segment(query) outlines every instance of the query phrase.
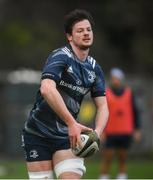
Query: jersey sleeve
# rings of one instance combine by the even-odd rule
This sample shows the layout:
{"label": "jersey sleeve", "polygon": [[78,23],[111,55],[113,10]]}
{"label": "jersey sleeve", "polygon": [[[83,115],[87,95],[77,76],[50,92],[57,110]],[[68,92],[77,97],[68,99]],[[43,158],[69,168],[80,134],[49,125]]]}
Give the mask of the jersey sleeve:
{"label": "jersey sleeve", "polygon": [[64,71],[67,66],[67,58],[68,58],[66,54],[65,54],[61,51],[57,51],[59,52],[52,53],[50,54],[44,67],[43,70],[41,79],[51,79],[55,81],[55,82],[59,82],[60,79],[63,71]]}
{"label": "jersey sleeve", "polygon": [[105,96],[105,84],[104,75],[102,70],[100,66],[98,65],[96,65],[95,70],[96,78],[93,86],[91,90],[91,97]]}

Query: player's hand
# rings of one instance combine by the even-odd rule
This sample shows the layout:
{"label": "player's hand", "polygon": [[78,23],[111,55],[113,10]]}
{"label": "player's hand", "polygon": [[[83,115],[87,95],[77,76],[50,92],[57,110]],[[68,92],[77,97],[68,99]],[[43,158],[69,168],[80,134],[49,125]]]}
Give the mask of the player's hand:
{"label": "player's hand", "polygon": [[69,135],[71,148],[75,148],[77,144],[80,146],[82,146],[81,141],[81,140],[80,136],[81,132],[89,131],[93,131],[92,129],[80,124],[81,123],[74,122],[76,123],[71,123],[73,124],[69,125],[68,129],[68,133]]}
{"label": "player's hand", "polygon": [[141,134],[140,130],[135,130],[134,134],[133,134],[135,142],[138,143],[141,141]]}

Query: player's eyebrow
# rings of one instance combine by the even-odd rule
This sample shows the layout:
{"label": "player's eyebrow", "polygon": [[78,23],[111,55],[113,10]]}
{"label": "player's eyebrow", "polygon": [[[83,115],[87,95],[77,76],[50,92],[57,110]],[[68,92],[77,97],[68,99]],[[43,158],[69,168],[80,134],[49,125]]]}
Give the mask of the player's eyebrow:
{"label": "player's eyebrow", "polygon": [[77,30],[89,29],[93,29],[89,26],[87,27],[78,27]]}

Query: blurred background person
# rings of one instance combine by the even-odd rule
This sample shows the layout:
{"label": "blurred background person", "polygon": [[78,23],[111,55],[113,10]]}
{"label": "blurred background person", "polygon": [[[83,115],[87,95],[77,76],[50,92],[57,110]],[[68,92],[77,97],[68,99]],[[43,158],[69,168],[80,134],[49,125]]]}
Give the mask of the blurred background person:
{"label": "blurred background person", "polygon": [[104,142],[104,149],[102,153],[103,162],[101,165],[101,174],[100,179],[109,179],[109,172],[111,164],[115,151],[117,151],[118,158],[119,170],[117,177],[117,179],[127,179],[127,167],[126,163],[128,152],[128,150],[131,144],[133,137],[136,142],[139,142],[141,138],[139,118],[134,96],[132,91],[130,87],[126,85],[125,80],[125,75],[123,71],[121,69],[117,68],[113,68],[110,72],[110,85],[107,89],[106,93],[107,95],[108,104],[110,113],[108,123],[105,129],[105,131],[102,137],[102,141]]}

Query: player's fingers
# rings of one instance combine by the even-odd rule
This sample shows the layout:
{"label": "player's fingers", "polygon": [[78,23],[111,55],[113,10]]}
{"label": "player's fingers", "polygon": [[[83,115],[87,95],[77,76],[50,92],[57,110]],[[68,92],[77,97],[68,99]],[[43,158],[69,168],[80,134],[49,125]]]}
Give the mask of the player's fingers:
{"label": "player's fingers", "polygon": [[70,145],[72,149],[73,147],[73,137],[70,136],[69,140],[70,138]]}
{"label": "player's fingers", "polygon": [[70,137],[69,136],[70,146],[72,149],[72,138]]}
{"label": "player's fingers", "polygon": [[77,136],[77,143],[80,148],[82,148],[81,136],[79,136],[81,135]]}
{"label": "player's fingers", "polygon": [[76,137],[71,136],[70,139],[70,145],[73,150],[76,146],[77,141]]}
{"label": "player's fingers", "polygon": [[85,126],[83,124],[82,126],[82,131],[80,132],[87,131],[93,131],[93,129]]}

